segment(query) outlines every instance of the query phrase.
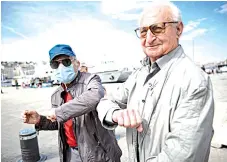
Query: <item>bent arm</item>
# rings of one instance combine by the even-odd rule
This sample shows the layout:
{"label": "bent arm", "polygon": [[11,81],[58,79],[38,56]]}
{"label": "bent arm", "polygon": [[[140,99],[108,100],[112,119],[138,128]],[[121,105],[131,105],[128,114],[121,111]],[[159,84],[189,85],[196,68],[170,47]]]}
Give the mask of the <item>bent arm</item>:
{"label": "bent arm", "polygon": [[187,97],[185,97],[176,109],[174,113],[174,116],[170,124],[171,131],[166,137],[165,145],[160,154],[149,158],[148,162],[184,162],[188,161],[193,162],[207,162],[209,156],[210,144],[213,134],[213,129],[212,127],[214,111],[214,105],[212,89],[211,84],[208,86],[202,86],[195,90],[190,94],[186,94]]}
{"label": "bent arm", "polygon": [[130,75],[128,79],[122,84],[110,95],[103,98],[102,98],[97,107],[98,115],[101,122],[104,128],[112,130],[117,127],[117,124],[112,121],[112,115],[114,111],[127,108],[128,97],[130,92],[130,91],[135,84],[135,77],[138,71],[135,71],[134,73]]}
{"label": "bent arm", "polygon": [[57,121],[53,122],[45,117],[45,116],[40,115],[40,122],[37,124],[35,124],[35,129],[39,131],[40,130],[58,130],[58,123]]}
{"label": "bent arm", "polygon": [[77,117],[92,111],[96,109],[96,107],[100,100],[104,95],[104,89],[101,83],[100,77],[96,75],[93,75],[88,83],[87,88],[80,96],[76,97],[72,100],[66,103],[55,109],[55,111],[56,117],[58,122],[64,122],[74,117]]}

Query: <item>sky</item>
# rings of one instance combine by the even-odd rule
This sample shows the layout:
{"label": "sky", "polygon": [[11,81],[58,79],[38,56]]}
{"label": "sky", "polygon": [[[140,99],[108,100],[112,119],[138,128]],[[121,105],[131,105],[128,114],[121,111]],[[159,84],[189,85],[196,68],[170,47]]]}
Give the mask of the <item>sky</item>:
{"label": "sky", "polygon": [[[104,1],[63,1],[47,2],[43,1],[37,2],[31,2],[7,1],[1,2],[1,61],[49,61],[48,50],[56,44],[69,44],[73,49],[80,61],[88,64],[93,65],[105,59],[109,60],[113,60],[122,65],[138,65],[140,60],[145,56],[140,45],[140,41],[135,34],[134,29],[138,27],[138,19],[143,8],[151,2],[143,1],[122,0],[120,1],[112,0]],[[193,60],[201,64],[223,60],[227,59],[227,2],[223,1],[176,1],[172,2],[177,5],[181,12],[184,25],[184,32],[180,39],[180,43],[184,49],[185,53]]]}

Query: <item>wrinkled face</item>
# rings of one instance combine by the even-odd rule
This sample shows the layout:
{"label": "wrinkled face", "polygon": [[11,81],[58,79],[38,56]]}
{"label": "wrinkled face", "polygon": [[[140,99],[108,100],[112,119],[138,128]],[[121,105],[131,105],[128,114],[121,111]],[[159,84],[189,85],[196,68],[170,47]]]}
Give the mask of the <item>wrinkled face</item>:
{"label": "wrinkled face", "polygon": [[53,64],[55,68],[58,69],[60,65],[61,64],[66,67],[71,65],[72,63],[74,70],[76,74],[78,70],[80,65],[79,61],[76,60],[71,57],[70,57],[66,55],[58,55],[60,56],[56,56],[51,62],[52,65],[50,66],[52,67]]}
{"label": "wrinkled face", "polygon": [[166,12],[161,13],[157,16],[145,15],[141,21],[140,27],[136,32],[140,34],[141,45],[144,52],[151,60],[153,62],[155,61],[162,56],[167,54],[178,46],[178,41],[181,34],[183,30],[183,26],[182,22],[177,22],[170,19],[167,15],[172,13]]}

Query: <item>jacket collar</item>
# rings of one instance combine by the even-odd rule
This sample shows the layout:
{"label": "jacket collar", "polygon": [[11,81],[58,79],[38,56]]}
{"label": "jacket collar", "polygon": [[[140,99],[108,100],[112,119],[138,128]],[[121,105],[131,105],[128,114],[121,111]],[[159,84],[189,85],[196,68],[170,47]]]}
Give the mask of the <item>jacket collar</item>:
{"label": "jacket collar", "polygon": [[160,58],[156,60],[156,62],[160,68],[161,69],[173,58],[177,57],[175,56],[180,52],[178,51],[182,51],[179,49],[182,49],[181,45],[177,45],[179,46],[168,53],[168,54],[163,56]]}
{"label": "jacket collar", "polygon": [[[166,64],[173,58],[177,55],[178,52],[179,54],[179,50],[180,52],[182,48],[181,45],[178,45],[178,47],[174,49],[167,54],[163,56],[155,61],[161,70],[163,68],[165,64]],[[140,61],[143,66],[147,66],[150,70],[150,67],[152,67],[152,64],[149,58],[150,57],[145,57],[144,59]]]}

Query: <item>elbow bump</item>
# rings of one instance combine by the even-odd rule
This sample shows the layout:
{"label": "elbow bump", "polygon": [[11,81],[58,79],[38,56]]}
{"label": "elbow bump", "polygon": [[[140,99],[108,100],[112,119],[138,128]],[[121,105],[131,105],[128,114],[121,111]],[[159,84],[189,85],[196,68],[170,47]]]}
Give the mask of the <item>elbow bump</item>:
{"label": "elbow bump", "polygon": [[104,90],[102,89],[98,89],[96,91],[96,95],[99,102],[104,96]]}

